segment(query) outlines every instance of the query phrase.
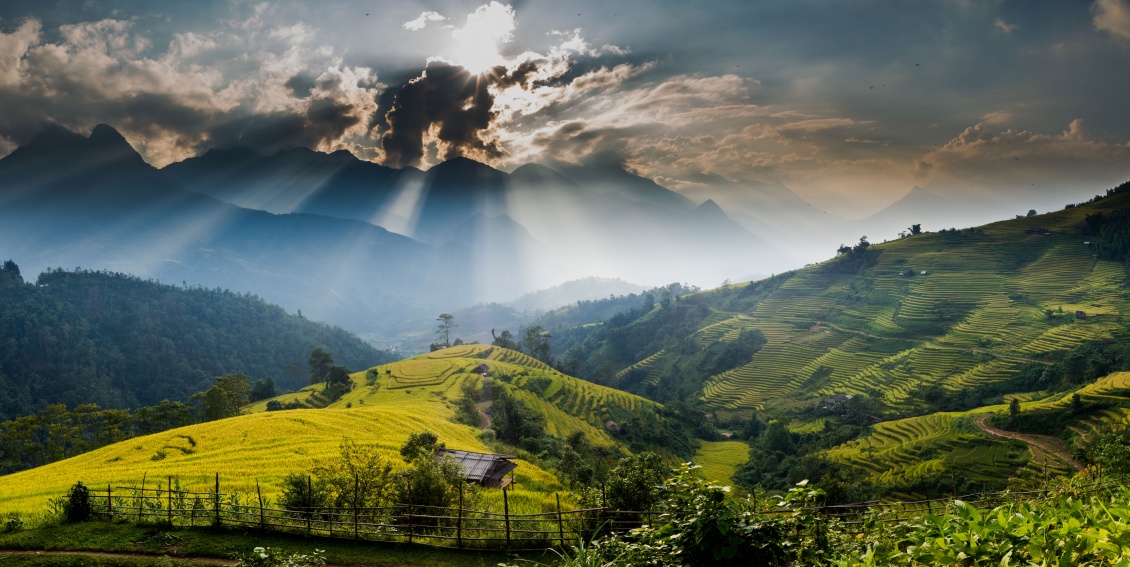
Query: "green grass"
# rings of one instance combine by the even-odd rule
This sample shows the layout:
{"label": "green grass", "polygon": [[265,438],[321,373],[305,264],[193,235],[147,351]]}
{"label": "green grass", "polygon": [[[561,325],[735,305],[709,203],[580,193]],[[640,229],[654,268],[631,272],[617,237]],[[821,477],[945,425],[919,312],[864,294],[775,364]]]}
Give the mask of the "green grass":
{"label": "green grass", "polygon": [[[346,541],[258,532],[253,530],[199,528],[193,529],[181,528],[167,529],[158,526],[95,522],[55,525],[0,535],[0,550],[91,551],[148,555],[152,557],[131,559],[105,558],[103,564],[89,557],[52,557],[41,563],[12,563],[5,563],[8,558],[0,558],[0,564],[71,565],[167,565],[159,558],[165,556],[176,559],[195,558],[231,559],[239,554],[247,554],[256,546],[306,553],[322,548],[328,564],[370,566],[433,566],[459,564],[469,566],[492,566],[509,558],[503,553],[474,551],[469,552],[404,545]],[[187,563],[175,562],[174,566]]]}
{"label": "green grass", "polygon": [[699,449],[694,456],[693,462],[700,467],[699,474],[707,480],[721,484],[728,485],[732,483],[731,478],[738,468],[748,460],[750,447],[746,443],[739,441],[725,441],[711,442],[703,441]]}
{"label": "green grass", "polygon": [[[1064,352],[1086,341],[1105,340],[1125,335],[1130,303],[1117,285],[1126,279],[1126,269],[1119,263],[1096,261],[1075,229],[1093,208],[1125,206],[1126,196],[1029,219],[990,224],[973,234],[925,234],[872,246],[880,253],[877,265],[859,275],[828,273],[821,265],[801,270],[748,312],[714,316],[692,336],[702,345],[734,339],[742,329],[759,329],[769,342],[747,365],[714,376],[704,385],[703,400],[710,408],[741,416],[787,399],[792,403],[844,393],[879,393],[885,402],[898,406],[915,405],[914,392],[933,383],[955,390],[1008,379],[1024,364],[1050,354]],[[871,348],[869,343],[894,338],[911,344],[909,349],[897,354]],[[821,366],[833,371],[824,381],[810,379]],[[1052,236],[1025,233],[1035,225],[1054,231]],[[675,356],[658,352],[636,365],[644,368],[654,363],[656,356]],[[1045,317],[1045,309],[1061,310],[1065,316]],[[1075,310],[1087,313],[1087,319],[1075,321]]]}
{"label": "green grass", "polygon": [[[454,422],[454,404],[462,395],[461,384],[484,379],[473,371],[484,363],[497,382],[546,417],[548,432],[561,438],[578,431],[598,445],[618,446],[602,425],[609,419],[659,410],[660,406],[643,398],[567,376],[522,353],[484,345],[463,345],[371,369],[377,378],[369,385],[369,371],[352,374],[354,389],[330,404],[323,395],[321,383],[275,399],[306,401],[306,405],[325,408],[265,412],[267,400],[247,406],[248,415],[195,425],[129,440],[28,471],[0,477],[0,512],[38,513],[44,509],[49,498],[59,497],[78,479],[101,490],[108,486],[165,485],[172,476],[188,490],[206,490],[214,485],[214,475],[219,473],[222,493],[255,494],[257,483],[268,500],[277,500],[285,475],[308,470],[316,460],[334,458],[343,439],[349,437],[359,444],[377,446],[395,466],[404,466],[397,451],[411,432],[429,428],[450,448],[493,453],[477,436],[482,430]],[[540,513],[554,509],[554,494],[566,492],[553,474],[518,458],[517,482],[508,499],[512,513]],[[502,509],[501,491],[483,491],[483,506],[488,510]],[[549,385],[540,393],[526,389],[537,378]],[[194,442],[191,451],[169,450],[190,440]]]}

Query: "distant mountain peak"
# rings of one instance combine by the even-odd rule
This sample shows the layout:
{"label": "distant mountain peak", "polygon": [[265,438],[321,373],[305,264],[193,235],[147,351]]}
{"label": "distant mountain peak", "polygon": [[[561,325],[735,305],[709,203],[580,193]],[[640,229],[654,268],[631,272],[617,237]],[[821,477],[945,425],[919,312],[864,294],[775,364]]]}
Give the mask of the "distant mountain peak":
{"label": "distant mountain peak", "polygon": [[84,143],[87,140],[82,135],[72,131],[54,122],[45,122],[38,133],[27,143],[23,145],[20,149],[27,148],[43,148],[63,146],[71,146]]}
{"label": "distant mountain peak", "polygon": [[94,127],[89,138],[89,141],[101,146],[121,146],[123,145],[132,147],[124,137],[113,127],[106,124],[99,124]]}
{"label": "distant mountain peak", "polygon": [[722,219],[729,221],[731,220],[722,208],[712,199],[708,199],[694,209],[694,215],[701,217],[712,217]]}
{"label": "distant mountain peak", "polygon": [[429,171],[434,170],[442,171],[446,170],[467,169],[495,169],[488,165],[463,156],[457,156],[444,161],[430,168]]}

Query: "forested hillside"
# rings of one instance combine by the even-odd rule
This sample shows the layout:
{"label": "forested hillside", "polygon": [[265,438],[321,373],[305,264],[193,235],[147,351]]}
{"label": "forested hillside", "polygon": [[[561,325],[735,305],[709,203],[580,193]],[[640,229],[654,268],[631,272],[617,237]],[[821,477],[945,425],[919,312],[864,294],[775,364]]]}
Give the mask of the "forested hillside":
{"label": "forested hillside", "polygon": [[321,345],[340,363],[351,368],[363,368],[393,360],[389,354],[373,348],[346,331],[289,314],[255,296],[214,289],[178,287],[106,272],[52,270],[41,274],[35,284],[25,282],[16,263],[8,261],[0,272],[0,421],[33,413],[49,404],[61,403],[70,406],[93,403],[105,408],[132,408],[155,405],[164,399],[181,400],[210,387],[215,376],[241,371],[256,379],[271,375],[280,389],[293,389],[307,384],[306,361],[312,350]]}
{"label": "forested hillside", "polygon": [[[752,442],[751,460],[737,478],[747,484],[780,489],[804,478],[855,487],[865,484],[916,496],[960,484],[1003,483],[1013,475],[1038,473],[1046,456],[1053,471],[1073,471],[1070,451],[1084,449],[1095,431],[1128,419],[1124,393],[1088,397],[1086,388],[1103,375],[1130,368],[1128,251],[1130,247],[1130,184],[1123,184],[1085,203],[1071,204],[1059,212],[1016,218],[979,227],[924,233],[914,226],[900,240],[873,244],[863,237],[823,263],[761,280],[701,292],[650,299],[594,325],[551,328],[551,348],[560,365],[575,375],[672,404],[681,403],[712,415],[716,425]],[[986,418],[1012,415],[1005,425],[1060,437],[1066,448],[1048,453],[989,433]],[[1030,412],[1048,412],[1039,401],[1055,401],[1054,415],[1024,417]]]}

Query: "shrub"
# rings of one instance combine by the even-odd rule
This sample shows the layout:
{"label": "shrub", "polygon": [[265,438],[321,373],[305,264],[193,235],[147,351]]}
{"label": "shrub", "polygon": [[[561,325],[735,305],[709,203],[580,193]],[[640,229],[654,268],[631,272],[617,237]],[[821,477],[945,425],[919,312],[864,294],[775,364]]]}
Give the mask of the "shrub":
{"label": "shrub", "polygon": [[24,526],[24,522],[18,513],[9,513],[4,523],[3,533],[10,533],[18,531]]}
{"label": "shrub", "polygon": [[69,490],[67,498],[63,504],[64,517],[69,522],[81,522],[88,521],[93,514],[93,507],[90,498],[89,490],[81,481],[77,481]]}
{"label": "shrub", "polygon": [[240,557],[235,567],[307,567],[319,565],[325,565],[324,550],[315,549],[311,554],[292,553],[288,555],[281,550],[273,549],[269,547],[255,547],[251,554]]}

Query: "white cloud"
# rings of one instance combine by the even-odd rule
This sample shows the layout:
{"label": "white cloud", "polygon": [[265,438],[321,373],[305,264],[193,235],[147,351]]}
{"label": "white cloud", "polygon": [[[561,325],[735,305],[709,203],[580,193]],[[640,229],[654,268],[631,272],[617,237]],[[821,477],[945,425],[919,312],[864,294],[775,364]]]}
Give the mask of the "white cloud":
{"label": "white cloud", "polygon": [[1094,16],[1093,23],[1096,29],[1105,31],[1122,39],[1130,40],[1130,0],[1095,0],[1091,9]]}
{"label": "white cloud", "polygon": [[943,185],[948,184],[995,186],[1045,186],[1055,183],[1070,185],[1093,183],[1109,183],[1130,178],[1130,144],[1099,140],[1089,135],[1081,118],[1071,122],[1065,131],[1053,135],[1017,129],[995,129],[992,124],[982,122],[970,127],[938,149],[928,153],[917,163],[915,172],[919,179]]}
{"label": "white cloud", "polygon": [[430,11],[426,11],[421,13],[418,17],[410,21],[406,22],[402,25],[403,28],[412,31],[418,31],[424,29],[428,22],[435,22],[447,20],[447,18],[438,12]]}
{"label": "white cloud", "polygon": [[1009,123],[1013,118],[1012,113],[1004,110],[1001,110],[988,113],[981,118],[981,121],[986,124],[995,125],[999,125]]}
{"label": "white cloud", "polygon": [[[105,20],[60,26],[58,41],[44,41],[39,21],[29,20],[11,33],[0,33],[0,125],[0,140],[26,141],[44,121],[53,121],[78,131],[87,131],[97,123],[108,123],[121,131],[151,164],[160,165],[188,157],[208,146],[258,142],[261,151],[298,144],[324,150],[347,149],[372,158],[372,140],[364,144],[382,86],[368,68],[349,67],[328,47],[307,48],[292,42],[314,32],[303,24],[275,28],[276,33],[265,33],[261,20],[266,7],[262,4],[248,21],[230,23],[238,32],[176,33],[163,53],[153,53],[148,38],[134,32],[131,21]],[[263,38],[271,38],[277,45],[266,47]],[[0,145],[10,150],[9,141]]]}
{"label": "white cloud", "polygon": [[995,28],[1007,34],[1013,32],[1017,28],[1017,24],[1011,24],[1006,22],[1000,18],[996,18],[993,24]]}

